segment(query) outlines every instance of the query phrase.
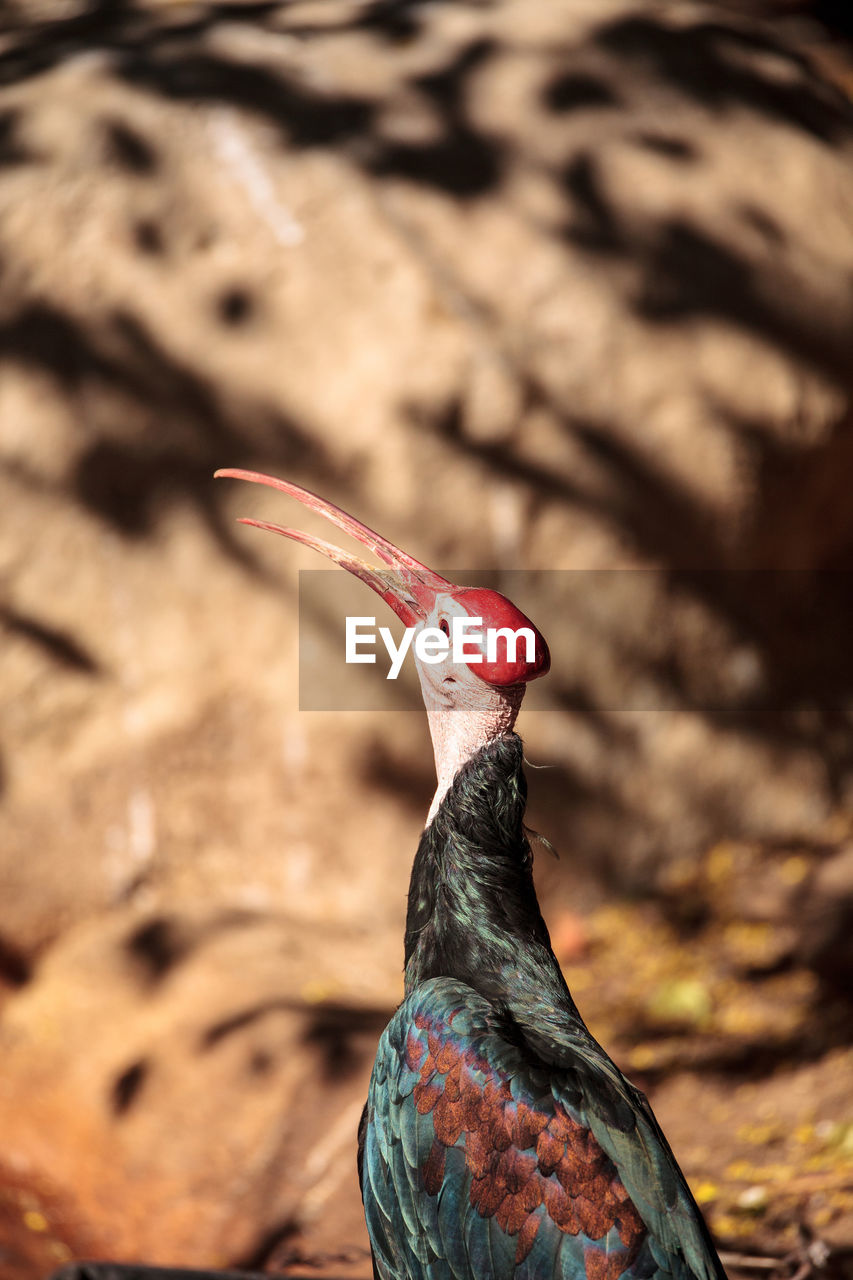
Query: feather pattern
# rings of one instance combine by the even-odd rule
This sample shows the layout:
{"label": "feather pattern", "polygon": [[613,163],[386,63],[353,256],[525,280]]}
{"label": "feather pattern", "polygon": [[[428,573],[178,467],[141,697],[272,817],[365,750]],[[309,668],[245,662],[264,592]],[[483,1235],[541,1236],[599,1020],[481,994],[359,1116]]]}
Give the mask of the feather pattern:
{"label": "feather pattern", "polygon": [[512,734],[488,744],[462,768],[421,840],[413,868],[406,933],[406,997],[380,1040],[359,1142],[362,1190],[376,1273],[381,1280],[722,1280],[725,1275],[686,1182],[644,1096],[630,1084],[585,1028],[552,951],[533,887],[530,849],[522,827],[526,795],[519,738]]}

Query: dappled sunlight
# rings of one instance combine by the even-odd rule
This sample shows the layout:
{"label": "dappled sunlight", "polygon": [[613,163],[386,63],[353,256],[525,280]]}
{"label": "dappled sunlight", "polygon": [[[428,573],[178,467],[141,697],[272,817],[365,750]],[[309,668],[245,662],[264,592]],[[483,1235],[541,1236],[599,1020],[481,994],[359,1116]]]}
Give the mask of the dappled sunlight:
{"label": "dappled sunlight", "polygon": [[0,1280],[36,1280],[72,1257],[136,1256],[191,1265],[247,1265],[365,1280],[369,1263],[354,1168],[355,1126],[376,1039],[399,995],[407,875],[435,783],[423,713],[300,711],[299,644],[335,645],[334,618],[298,590],[312,553],[238,527],[235,517],[290,522],[288,499],[212,481],[215,468],[256,468],[314,488],[428,563],[489,571],[501,591],[515,570],[531,571],[529,610],[551,645],[552,674],[522,714],[532,824],[560,853],[537,846],[536,877],[555,947],[583,1015],[617,1063],[646,1090],[723,1247],[764,1257],[771,1280],[791,1280],[807,1240],[826,1242],[829,1280],[841,1279],[853,1249],[849,1107],[853,763],[852,412],[853,58],[847,12],[833,3],[462,0],[6,0],[0,4],[0,555],[0,1055]]}

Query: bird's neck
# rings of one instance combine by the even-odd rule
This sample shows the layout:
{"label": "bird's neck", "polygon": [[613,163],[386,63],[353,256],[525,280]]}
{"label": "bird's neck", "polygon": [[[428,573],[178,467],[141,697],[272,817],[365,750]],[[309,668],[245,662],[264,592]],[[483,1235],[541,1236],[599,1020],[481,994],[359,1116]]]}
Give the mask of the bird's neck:
{"label": "bird's neck", "polygon": [[532,855],[523,825],[527,785],[522,768],[522,743],[512,732],[487,743],[467,761],[453,779],[432,821],[423,833],[414,862],[410,887],[406,934],[406,994],[431,977],[452,977],[473,986],[524,1022],[525,1004],[551,1007],[574,1008],[551,948],[548,933],[540,912],[532,877]]}
{"label": "bird's neck", "polygon": [[489,743],[511,734],[524,696],[525,685],[517,685],[505,689],[491,688],[479,682],[471,690],[466,704],[463,688],[456,688],[452,707],[443,697],[441,686],[436,687],[419,671],[435,760],[437,786],[427,818],[427,827],[433,821],[454,779],[465,764]]}

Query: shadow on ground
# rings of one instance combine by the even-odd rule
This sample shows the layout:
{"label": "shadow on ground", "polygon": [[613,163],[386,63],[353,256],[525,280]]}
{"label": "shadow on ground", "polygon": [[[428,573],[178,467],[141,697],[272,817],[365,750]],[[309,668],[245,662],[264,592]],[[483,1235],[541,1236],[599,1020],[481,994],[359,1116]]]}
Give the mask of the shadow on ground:
{"label": "shadow on ground", "polygon": [[[546,500],[618,528],[640,556],[662,566],[672,591],[696,603],[760,662],[762,687],[723,704],[697,690],[694,672],[673,658],[646,667],[646,678],[673,707],[779,748],[814,747],[824,759],[829,795],[840,802],[853,766],[849,648],[853,616],[853,525],[846,478],[853,463],[853,421],[847,413],[815,444],[785,444],[766,422],[743,418],[724,405],[708,405],[760,477],[752,526],[734,541],[717,517],[648,450],[630,423],[579,417],[535,366],[502,345],[499,321],[474,297],[464,299],[508,368],[523,412],[507,439],[485,440],[467,430],[462,395],[445,403],[403,403],[413,435],[434,437],[449,459],[475,463],[481,474],[522,487],[531,502]],[[814,73],[809,58],[772,24],[752,25],[730,15],[691,17],[676,24],[638,9],[594,24],[582,49],[538,49],[540,109],[552,123],[582,117],[587,140],[550,164],[546,175],[563,213],[547,232],[596,270],[617,272],[616,305],[652,332],[703,322],[749,335],[849,398],[853,270],[835,282],[831,300],[794,275],[785,252],[788,237],[769,199],[730,210],[744,232],[740,240],[675,210],[638,220],[629,190],[614,189],[603,170],[603,119],[632,145],[689,174],[708,162],[686,116],[657,129],[636,127],[630,87],[647,80],[723,121],[736,111],[771,122],[831,152],[853,145],[853,108],[841,92]],[[429,71],[403,72],[390,90],[339,93],[302,75],[296,61],[226,54],[222,33],[281,36],[306,49],[352,33],[402,58],[427,31],[431,7],[418,1],[342,6],[324,23],[304,23],[282,3],[204,4],[187,11],[112,0],[82,6],[70,16],[29,24],[23,7],[10,5],[0,84],[18,88],[53,68],[96,53],[114,80],[159,99],[230,105],[272,124],[288,151],[333,150],[377,184],[404,182],[457,203],[503,198],[518,157],[513,141],[471,108],[476,82],[507,50],[495,36],[476,36],[448,48]],[[44,377],[81,423],[79,448],[58,485],[15,461],[2,464],[21,487],[66,498],[131,542],[148,538],[165,511],[184,506],[199,514],[221,551],[255,574],[262,570],[223,514],[224,494],[209,482],[215,467],[235,463],[299,476],[321,488],[338,476],[332,452],[311,425],[280,406],[232,394],[212,370],[176,354],[128,306],[84,319],[52,301],[48,292],[11,303],[0,320],[0,362]],[[161,181],[160,145],[141,128],[117,117],[101,121],[103,155],[143,184]],[[101,674],[98,658],[48,616],[28,619],[6,605],[0,623],[64,665],[93,677]],[[605,482],[592,485],[561,466],[532,460],[525,446],[525,422],[534,413],[545,413]],[[13,167],[47,162],[25,142],[26,106],[12,105],[0,114],[0,163]],[[605,741],[627,731],[589,692],[567,681],[557,699]],[[263,299],[238,280],[217,299],[213,322],[236,335],[263,307]],[[387,133],[388,107],[408,97],[428,108],[434,127],[429,141],[404,141]],[[586,783],[563,767],[538,789],[566,827]],[[159,255],[169,228],[142,216],[136,228],[138,254]],[[418,775],[406,789],[420,806],[426,783]],[[813,17],[830,24],[836,11],[827,4],[812,7]],[[488,16],[490,3],[470,1],[460,9]],[[616,852],[599,863],[615,877]]]}
{"label": "shadow on ground", "polygon": [[[730,201],[724,228],[685,201],[638,217],[634,190],[613,180],[606,150],[612,139],[689,180],[712,163],[693,121],[761,120],[820,155],[844,157],[853,146],[853,109],[841,89],[823,79],[784,25],[701,8],[672,21],[637,8],[595,21],[579,49],[519,42],[520,53],[492,31],[429,43],[435,7],[423,0],[372,0],[308,22],[286,3],[162,5],[100,0],[61,18],[30,22],[23,4],[6,3],[0,69],[0,168],[11,178],[52,158],[28,138],[27,87],[43,85],[49,72],[93,60],[111,83],[149,102],[228,106],[269,128],[283,154],[332,153],[377,195],[404,190],[462,215],[494,201],[534,227],[537,215],[513,207],[514,182],[532,161],[508,130],[485,120],[477,89],[513,53],[536,59],[535,111],[558,145],[535,162],[549,202],[539,229],[556,254],[612,281],[613,317],[638,326],[651,341],[702,326],[749,339],[831,391],[840,408],[825,431],[782,436],[771,419],[739,412],[707,393],[705,409],[757,478],[748,526],[735,530],[646,443],[633,421],[578,412],[560,381],[545,374],[535,352],[507,339],[505,317],[454,279],[457,309],[505,373],[520,406],[516,421],[502,434],[471,431],[463,388],[445,398],[404,397],[396,407],[413,441],[434,444],[449,469],[469,467],[486,488],[514,485],[528,513],[540,504],[617,529],[635,559],[657,567],[669,596],[725,634],[731,653],[748,653],[762,677],[725,696],[677,626],[663,658],[617,635],[613,643],[659,705],[766,752],[815,754],[829,807],[846,803],[852,779],[853,509],[848,499],[853,447],[849,337],[853,324],[853,265],[836,264],[831,284],[796,267],[798,246],[773,198]],[[0,370],[30,374],[66,407],[75,436],[68,462],[52,474],[9,455],[0,470],[32,498],[69,502],[128,548],[156,539],[166,518],[182,510],[196,517],[225,561],[260,579],[265,570],[235,531],[211,473],[223,464],[297,476],[319,490],[344,485],[352,511],[367,517],[357,475],[343,470],[330,440],[302,413],[233,382],[205,353],[209,333],[242,343],[267,313],[263,290],[237,274],[211,298],[192,359],[153,330],[133,301],[74,313],[51,293],[50,282],[16,281],[13,237],[0,228]],[[660,1081],[687,1067],[716,1076],[764,1081],[780,1068],[799,1068],[850,1044],[849,1017],[836,974],[822,973],[809,1018],[775,1036],[695,1037],[645,1074]],[[279,1013],[303,1013],[302,1041],[325,1081],[349,1080],[389,1013],[328,1002],[311,1010],[275,997],[212,1022],[194,1048],[200,1056]],[[572,834],[578,814],[594,806],[629,827],[642,821],[622,792],[566,762],[530,777],[537,825]],[[63,671],[90,682],[114,674],[45,602],[38,610],[0,602],[0,627]],[[565,669],[551,677],[565,720],[580,723],[603,753],[628,760],[642,748],[637,724]],[[165,183],[164,148],[147,123],[107,111],[98,123],[99,159],[148,190]],[[300,66],[301,51],[327,48],[346,36],[384,50],[395,71],[388,84],[343,91]],[[197,942],[176,921],[157,917],[128,939],[127,958],[144,993],[156,992]],[[431,768],[401,759],[377,737],[359,760],[360,780],[422,813],[431,788]],[[610,827],[561,841],[572,865],[610,892],[639,891]],[[141,208],[133,227],[133,252],[144,262],[170,263],[177,212],[166,205],[157,216]],[[136,1054],[113,1075],[108,1092],[115,1123],[124,1123],[144,1097],[152,1062]],[[539,456],[527,446],[535,420],[546,417],[581,466]],[[706,793],[695,779],[695,821],[736,822],[726,794]],[[796,937],[764,971],[734,975],[765,987],[803,962]],[[0,981],[12,990],[30,978],[29,960],[0,941]],[[665,915],[686,912],[687,895],[649,877],[641,888]],[[654,125],[637,123],[631,94],[651,84],[667,95]],[[412,137],[391,127],[399,105],[415,102],[432,124],[427,136]],[[808,848],[804,836],[798,848],[817,870],[835,854],[838,841]],[[810,5],[815,21],[850,25],[840,6]],[[707,910],[684,924],[685,947],[711,925]],[[258,1081],[276,1067],[261,1051],[246,1061]],[[470,0],[458,12],[485,21],[496,5]],[[639,1019],[631,1034],[651,1040],[671,1034]],[[420,40],[436,51],[428,66],[410,56]],[[647,839],[656,851],[666,838],[661,819]],[[258,1257],[293,1233],[286,1222]],[[850,921],[842,915],[832,926],[843,941]]]}

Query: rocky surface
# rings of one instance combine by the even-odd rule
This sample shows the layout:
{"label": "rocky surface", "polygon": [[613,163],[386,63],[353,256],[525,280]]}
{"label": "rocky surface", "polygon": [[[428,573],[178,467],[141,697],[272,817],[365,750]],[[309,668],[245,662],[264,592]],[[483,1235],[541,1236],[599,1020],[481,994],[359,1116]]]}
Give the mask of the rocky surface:
{"label": "rocky surface", "polygon": [[[851,761],[850,556],[853,543],[850,337],[853,324],[853,118],[844,50],[802,16],[785,26],[714,5],[585,0],[474,2],[43,2],[3,5],[0,56],[0,570],[0,979],[1,1275],[43,1275],[62,1257],[92,1254],[197,1264],[322,1265],[368,1275],[353,1167],[353,1133],[378,1028],[399,997],[402,917],[409,863],[432,787],[427,733],[419,713],[299,711],[296,570],[316,567],[309,554],[234,526],[235,514],[293,518],[274,495],[211,481],[215,466],[250,465],[308,483],[436,566],[552,570],[528,585],[555,657],[548,704],[521,721],[531,761],[531,821],[562,850],[560,864],[540,855],[539,881],[583,1011],[626,1068],[640,1074],[724,1242],[785,1253],[805,1230],[853,1247],[844,1082],[851,1068],[843,992],[849,970]],[[335,640],[321,615],[309,621],[321,647]]]}

